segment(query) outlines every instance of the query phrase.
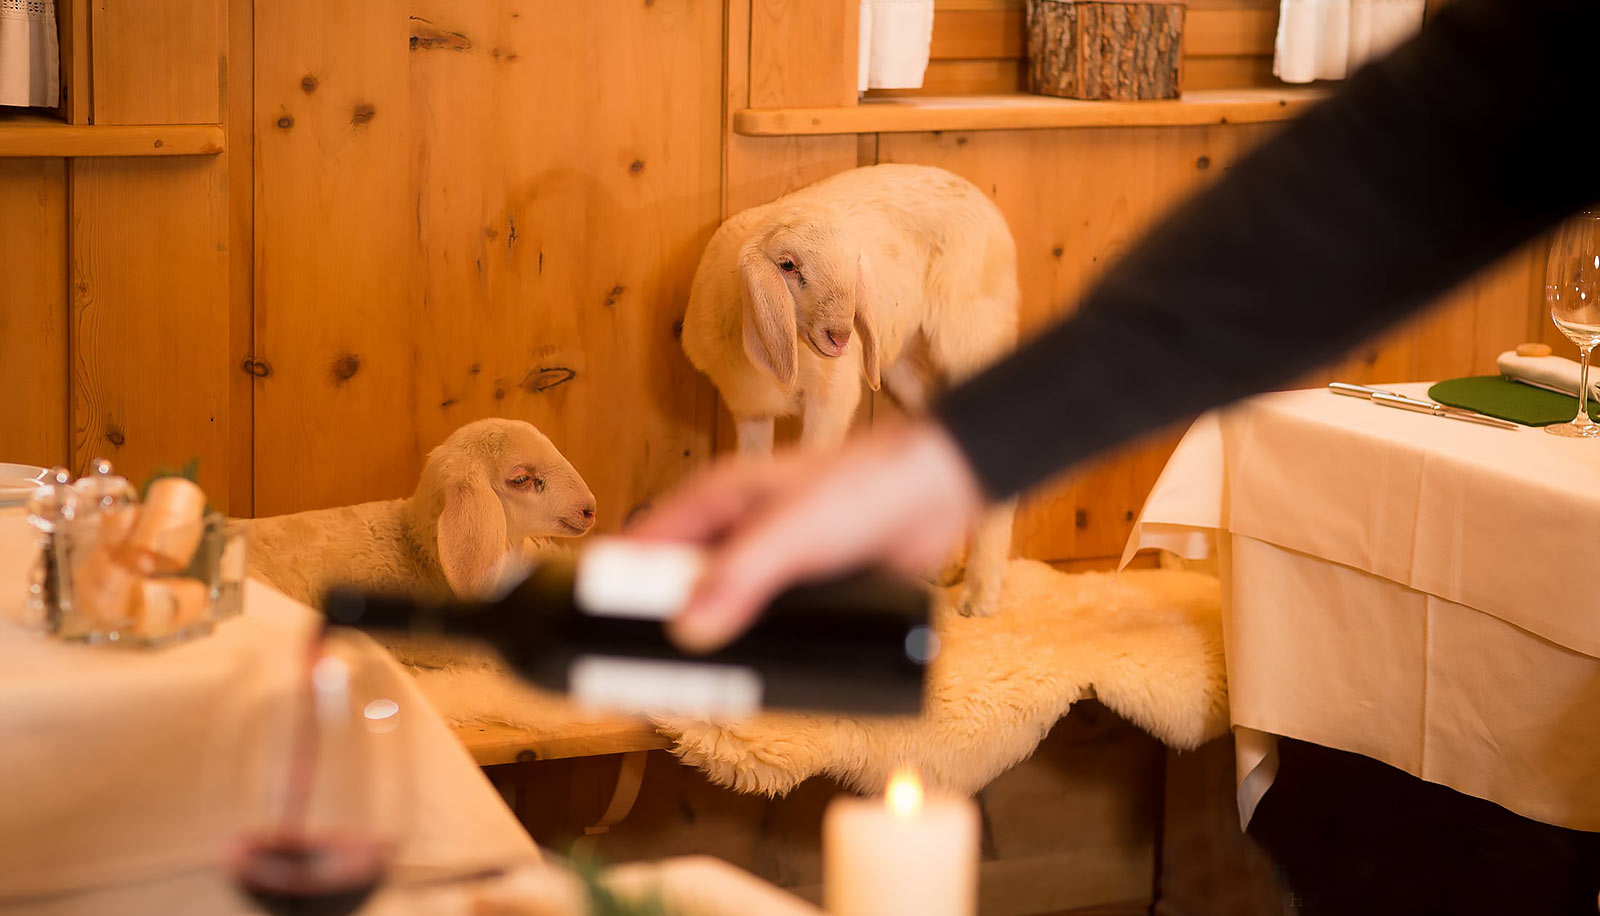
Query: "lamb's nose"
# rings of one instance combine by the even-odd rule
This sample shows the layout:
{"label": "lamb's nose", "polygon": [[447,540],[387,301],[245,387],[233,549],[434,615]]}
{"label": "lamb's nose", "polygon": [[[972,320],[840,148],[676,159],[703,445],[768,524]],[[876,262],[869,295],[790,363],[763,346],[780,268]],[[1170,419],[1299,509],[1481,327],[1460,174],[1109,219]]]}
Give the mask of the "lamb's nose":
{"label": "lamb's nose", "polygon": [[825,334],[832,345],[841,350],[845,348],[849,341],[851,334],[850,330],[840,330],[828,329]]}
{"label": "lamb's nose", "polygon": [[581,509],[581,514],[584,519],[593,522],[596,512],[594,505],[587,505]]}

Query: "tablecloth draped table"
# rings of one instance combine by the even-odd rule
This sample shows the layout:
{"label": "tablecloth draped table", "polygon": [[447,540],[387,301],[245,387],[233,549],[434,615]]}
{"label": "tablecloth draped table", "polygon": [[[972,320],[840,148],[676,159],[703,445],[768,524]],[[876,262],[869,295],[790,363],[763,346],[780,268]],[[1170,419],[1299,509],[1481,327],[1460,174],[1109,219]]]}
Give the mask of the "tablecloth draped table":
{"label": "tablecloth draped table", "polygon": [[[1277,770],[1273,736],[1287,736],[1371,757],[1540,821],[1583,830],[1600,830],[1600,578],[1600,442],[1561,439],[1532,428],[1508,431],[1385,407],[1318,389],[1266,395],[1200,418],[1182,439],[1149,498],[1127,546],[1124,562],[1140,549],[1161,548],[1194,560],[1216,555],[1223,582],[1223,612],[1231,711],[1237,739],[1240,818],[1246,824]],[[1426,383],[1388,386],[1424,398]]]}
{"label": "tablecloth draped table", "polygon": [[[67,645],[18,627],[28,566],[33,558],[32,533],[18,512],[0,516],[0,913],[243,913],[249,910],[232,896],[217,861],[235,826],[235,789],[220,768],[232,765],[221,746],[229,722],[272,704],[297,702],[306,639],[318,620],[312,611],[256,581],[247,584],[244,615],[224,623],[209,637],[157,651]],[[413,792],[396,802],[411,805],[396,870],[413,875],[442,874],[537,860],[536,848],[486,778],[401,668],[373,642],[361,663],[376,666],[405,718],[405,754]]]}

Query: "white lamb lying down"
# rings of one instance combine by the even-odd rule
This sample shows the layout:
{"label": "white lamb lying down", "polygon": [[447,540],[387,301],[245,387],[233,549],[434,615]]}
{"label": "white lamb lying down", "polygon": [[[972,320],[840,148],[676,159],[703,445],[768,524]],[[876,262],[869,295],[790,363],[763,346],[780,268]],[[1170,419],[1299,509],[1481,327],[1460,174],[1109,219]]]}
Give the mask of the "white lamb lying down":
{"label": "white lamb lying down", "polygon": [[[380,592],[480,598],[494,589],[512,561],[560,549],[555,539],[579,537],[593,527],[596,501],[583,479],[547,437],[526,421],[492,418],[464,425],[428,455],[417,489],[411,497],[265,518],[249,522],[251,571],[298,601],[318,607],[329,586],[348,585]],[[403,659],[423,664],[417,646],[391,645]]]}

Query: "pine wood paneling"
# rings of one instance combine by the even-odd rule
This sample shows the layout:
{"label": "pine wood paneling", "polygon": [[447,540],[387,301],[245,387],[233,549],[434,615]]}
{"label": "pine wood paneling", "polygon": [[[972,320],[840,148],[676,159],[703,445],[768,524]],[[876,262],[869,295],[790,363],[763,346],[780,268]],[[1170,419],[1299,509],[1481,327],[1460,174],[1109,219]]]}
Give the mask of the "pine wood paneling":
{"label": "pine wood paneling", "polygon": [[855,105],[857,95],[859,16],[857,0],[749,0],[748,75],[748,106],[763,107]]}
{"label": "pine wood paneling", "polygon": [[[576,3],[538,17],[513,18],[522,2],[483,2],[466,8],[449,0],[417,0],[412,14],[473,41],[471,50],[412,52],[413,141],[423,241],[413,301],[417,339],[417,425],[425,443],[440,440],[467,418],[498,413],[531,419],[561,447],[597,493],[602,527],[611,529],[710,455],[711,389],[681,354],[675,332],[698,256],[717,223],[721,22],[716,5],[667,0],[624,8]],[[572,93],[568,73],[603,73],[625,92]],[[486,112],[537,112],[537,117],[486,117]]]}
{"label": "pine wood paneling", "polygon": [[[80,470],[95,456],[106,456],[135,479],[198,458],[202,483],[218,508],[228,508],[228,277],[227,166],[223,157],[156,159],[79,159],[71,165],[71,309],[72,463]],[[98,124],[216,123],[220,116],[220,63],[225,56],[226,14],[219,0],[198,0],[113,4],[98,0],[91,17],[94,122]]]}
{"label": "pine wood paneling", "polygon": [[255,509],[257,516],[404,495],[414,485],[424,451],[435,443],[421,442],[416,429],[416,353],[425,343],[417,336],[412,308],[421,224],[410,139],[409,31],[405,7],[382,0],[288,0],[255,5],[255,345],[254,435]]}
{"label": "pine wood paneling", "polygon": [[[680,353],[674,332],[696,260],[719,215],[721,7],[674,0],[619,9],[578,4],[542,8],[538,16],[511,2],[462,5],[418,1],[406,16],[389,4],[257,6],[258,45],[290,49],[257,65],[256,114],[261,188],[257,201],[257,357],[271,368],[256,384],[257,514],[401,495],[413,486],[425,452],[464,422],[489,414],[527,418],[547,432],[596,490],[602,528],[611,528],[709,452],[712,394]],[[608,84],[574,93],[571,74],[603,72]]]}
{"label": "pine wood paneling", "polygon": [[221,89],[226,51],[226,11],[220,0],[89,0],[93,9],[90,19],[92,82],[94,122],[112,124],[217,123],[222,112]]}
{"label": "pine wood paneling", "polygon": [[0,392],[4,392],[5,408],[0,410],[0,461],[23,462],[47,466],[67,463],[69,455],[67,420],[68,389],[67,348],[66,170],[62,159],[0,159],[0,286]]}

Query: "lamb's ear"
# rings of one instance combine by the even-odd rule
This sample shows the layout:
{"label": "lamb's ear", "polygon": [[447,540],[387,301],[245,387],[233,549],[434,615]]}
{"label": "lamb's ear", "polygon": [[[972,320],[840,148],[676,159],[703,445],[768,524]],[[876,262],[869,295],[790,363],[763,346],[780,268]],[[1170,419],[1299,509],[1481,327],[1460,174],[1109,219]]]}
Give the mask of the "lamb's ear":
{"label": "lamb's ear", "polygon": [[507,556],[507,527],[504,511],[498,498],[480,470],[474,470],[446,484],[443,509],[437,523],[437,546],[441,566],[447,582],[457,596],[465,598],[489,596],[499,584]]}
{"label": "lamb's ear", "polygon": [[871,390],[878,391],[881,385],[880,359],[875,314],[871,297],[871,286],[866,258],[858,255],[858,267],[855,290],[854,326],[858,335],[862,352],[864,374]]}
{"label": "lamb's ear", "polygon": [[739,266],[744,288],[743,341],[745,352],[754,364],[770,373],[786,391],[795,387],[798,371],[798,336],[794,301],[779,269],[755,243],[749,243],[740,252]]}

